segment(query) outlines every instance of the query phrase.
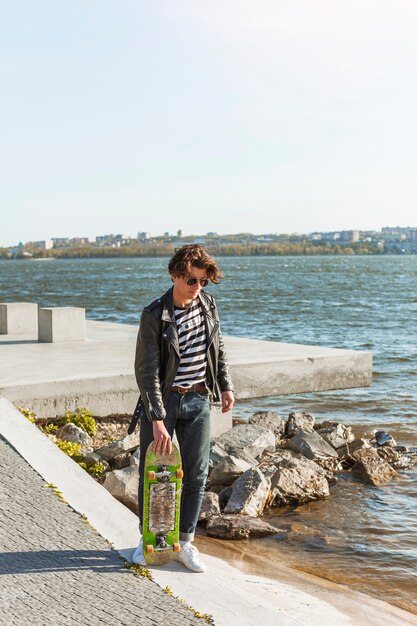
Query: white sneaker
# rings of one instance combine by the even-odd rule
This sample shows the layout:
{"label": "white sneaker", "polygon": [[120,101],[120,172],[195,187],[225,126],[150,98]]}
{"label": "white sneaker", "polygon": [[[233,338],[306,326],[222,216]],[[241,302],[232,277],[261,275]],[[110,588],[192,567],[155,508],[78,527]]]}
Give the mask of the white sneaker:
{"label": "white sneaker", "polygon": [[133,563],[142,566],[146,567],[148,565],[145,559],[143,552],[143,546],[142,539],[141,539],[138,546],[135,551],[132,558]]}
{"label": "white sneaker", "polygon": [[175,560],[180,562],[188,569],[194,572],[198,572],[198,573],[206,571],[207,569],[206,565],[201,561],[199,554],[198,549],[189,542],[182,544],[181,542],[181,548],[180,552],[176,553]]}

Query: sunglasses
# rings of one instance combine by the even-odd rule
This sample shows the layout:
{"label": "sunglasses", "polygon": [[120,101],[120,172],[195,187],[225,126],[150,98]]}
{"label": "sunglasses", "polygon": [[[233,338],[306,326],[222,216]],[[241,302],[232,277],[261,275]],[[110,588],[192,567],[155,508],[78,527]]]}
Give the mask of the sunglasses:
{"label": "sunglasses", "polygon": [[186,284],[189,286],[193,286],[199,283],[203,288],[207,286],[209,282],[209,280],[205,278],[201,279],[191,277],[186,280]]}

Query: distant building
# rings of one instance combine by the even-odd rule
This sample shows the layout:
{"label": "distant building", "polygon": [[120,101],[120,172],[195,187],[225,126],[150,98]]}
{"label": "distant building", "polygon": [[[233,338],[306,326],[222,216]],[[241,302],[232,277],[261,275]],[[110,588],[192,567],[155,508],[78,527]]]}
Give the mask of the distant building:
{"label": "distant building", "polygon": [[62,248],[67,247],[70,245],[70,241],[69,238],[52,238],[54,248]]}
{"label": "distant building", "polygon": [[121,246],[128,245],[131,243],[131,239],[130,235],[124,234],[117,234],[114,238],[111,244],[115,244],[117,246]]}
{"label": "distant building", "polygon": [[316,241],[320,241],[322,238],[322,234],[318,232],[313,232],[315,233],[311,233],[309,237],[310,239],[311,240]]}
{"label": "distant building", "polygon": [[340,239],[340,234],[339,232],[331,231],[332,232],[327,232],[321,233],[321,240],[328,241],[336,241]]}
{"label": "distant building", "polygon": [[407,236],[410,229],[409,227],[402,227],[396,226],[398,227],[383,227],[381,231],[383,235],[388,235],[400,237],[403,235]]}
{"label": "distant building", "polygon": [[54,247],[54,243],[52,239],[48,240],[44,240],[31,242],[34,247],[45,250],[49,250],[53,248]]}
{"label": "distant building", "polygon": [[87,237],[77,237],[71,239],[70,242],[71,245],[76,245],[81,246],[90,244],[89,243],[89,238]]}
{"label": "distant building", "polygon": [[181,239],[183,236],[183,230],[181,229],[180,228],[177,232],[177,237]]}
{"label": "distant building", "polygon": [[95,241],[96,245],[98,246],[102,246],[111,245],[112,242],[114,238],[114,234],[109,234],[111,235],[96,236]]}
{"label": "distant building", "polygon": [[346,231],[341,231],[340,236],[340,241],[354,243],[359,241],[359,230],[348,230]]}
{"label": "distant building", "polygon": [[137,235],[137,240],[140,242],[146,242],[151,238],[151,234],[148,232],[138,232]]}

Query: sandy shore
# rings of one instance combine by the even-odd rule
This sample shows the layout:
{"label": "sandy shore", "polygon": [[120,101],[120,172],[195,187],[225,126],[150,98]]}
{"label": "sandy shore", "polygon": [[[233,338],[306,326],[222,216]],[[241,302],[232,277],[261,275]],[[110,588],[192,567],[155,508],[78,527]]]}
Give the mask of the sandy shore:
{"label": "sandy shore", "polygon": [[[409,612],[371,596],[360,593],[347,586],[304,572],[299,571],[283,563],[270,558],[266,549],[264,554],[252,554],[248,543],[243,549],[239,542],[228,541],[200,536],[195,540],[201,552],[224,561],[244,574],[266,578],[296,587],[301,591],[312,594],[335,607],[352,619],[354,624],[365,624],[363,612],[365,604],[372,609],[366,616],[366,624],[382,624],[381,609],[386,611],[386,620],[384,617],[384,624],[391,624],[390,618],[395,620],[391,623],[417,624],[417,616]],[[348,600],[354,600],[348,604]]]}

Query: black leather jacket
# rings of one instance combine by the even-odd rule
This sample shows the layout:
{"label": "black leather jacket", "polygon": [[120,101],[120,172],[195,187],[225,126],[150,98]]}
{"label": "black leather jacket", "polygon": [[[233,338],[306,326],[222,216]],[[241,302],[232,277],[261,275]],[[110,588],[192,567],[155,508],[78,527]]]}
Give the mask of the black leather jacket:
{"label": "black leather jacket", "polygon": [[[173,287],[162,296],[143,309],[137,340],[135,364],[135,374],[141,397],[137,409],[142,405],[150,421],[165,419],[166,414],[164,403],[173,384],[180,361],[178,336],[173,307]],[[212,295],[201,291],[199,296],[206,324],[207,354],[206,384],[215,403],[221,401],[221,391],[233,390],[233,385],[230,377],[227,359],[222,338],[216,304]]]}

